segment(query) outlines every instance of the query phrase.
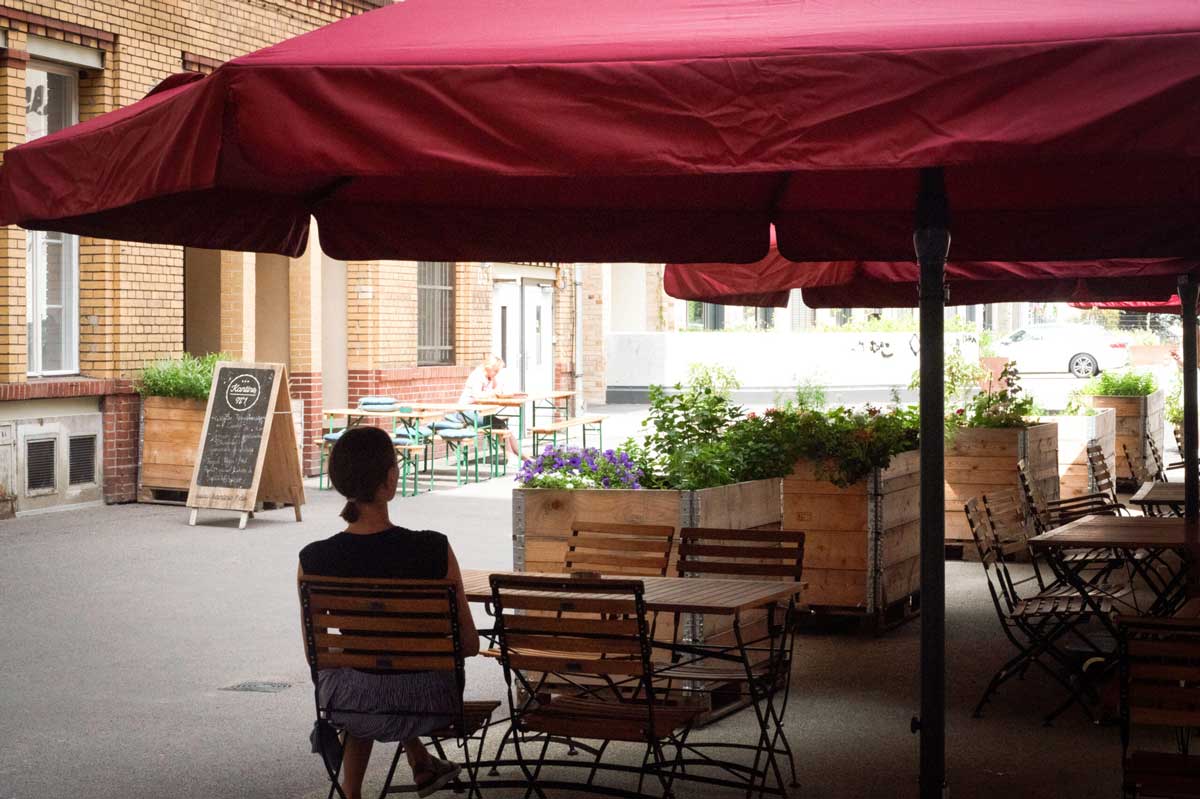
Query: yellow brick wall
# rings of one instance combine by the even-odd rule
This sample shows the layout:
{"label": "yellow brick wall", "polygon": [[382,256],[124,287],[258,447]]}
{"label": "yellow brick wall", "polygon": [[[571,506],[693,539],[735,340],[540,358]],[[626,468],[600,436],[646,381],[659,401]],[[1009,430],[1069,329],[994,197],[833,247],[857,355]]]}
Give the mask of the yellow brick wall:
{"label": "yellow brick wall", "polygon": [[455,361],[458,365],[474,367],[479,365],[484,357],[492,352],[492,287],[490,278],[479,263],[456,263],[455,268]]}
{"label": "yellow brick wall", "polygon": [[[90,0],[57,0],[53,2],[0,1],[0,29],[7,31],[10,55],[25,53],[26,33],[104,49],[105,69],[87,71],[78,84],[81,120],[140,99],[163,78],[189,65],[218,63],[356,13],[386,4],[386,0],[217,0],[105,2]],[[183,257],[182,248],[86,240],[80,241],[80,372],[91,377],[131,376],[149,360],[180,354],[183,341]],[[24,233],[16,228],[0,229],[0,382],[24,381],[26,366]],[[24,101],[25,65],[15,58],[0,58],[0,151],[25,141]],[[222,335],[243,358],[253,355],[253,299],[249,311],[238,311],[228,327],[222,319]],[[232,265],[243,288],[254,272]]]}
{"label": "yellow brick wall", "polygon": [[[27,347],[26,312],[25,231],[15,227],[0,227],[0,382],[23,381],[26,370]],[[25,77],[25,65],[17,59],[0,57],[0,163],[3,158],[3,151],[24,141],[26,134],[24,93]],[[25,39],[22,33],[11,32],[8,42],[10,50],[24,51]]]}

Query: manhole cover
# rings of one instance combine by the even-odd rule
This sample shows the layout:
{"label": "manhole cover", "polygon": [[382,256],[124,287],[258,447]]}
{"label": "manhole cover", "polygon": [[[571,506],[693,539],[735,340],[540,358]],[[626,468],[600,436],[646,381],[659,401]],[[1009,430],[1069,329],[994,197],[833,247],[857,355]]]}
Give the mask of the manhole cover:
{"label": "manhole cover", "polygon": [[220,689],[227,691],[273,693],[280,692],[290,687],[291,683],[274,681],[246,681]]}

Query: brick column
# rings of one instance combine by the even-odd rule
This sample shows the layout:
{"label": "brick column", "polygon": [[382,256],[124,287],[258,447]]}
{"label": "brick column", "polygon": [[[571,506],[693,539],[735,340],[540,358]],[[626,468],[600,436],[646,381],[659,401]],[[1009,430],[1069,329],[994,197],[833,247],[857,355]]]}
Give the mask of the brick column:
{"label": "brick column", "polygon": [[256,257],[253,253],[222,251],[220,265],[221,309],[220,338],[221,350],[235,359],[253,362],[255,355],[255,289]]}
{"label": "brick column", "polygon": [[315,224],[313,223],[308,250],[303,256],[289,260],[290,376],[290,391],[292,398],[303,401],[302,438],[302,468],[305,474],[316,474],[319,466],[319,439],[321,434],[323,401],[321,363],[322,319],[322,272],[321,265],[322,257]]}
{"label": "brick column", "polygon": [[352,404],[363,396],[381,393],[388,373],[415,367],[417,362],[417,262],[381,261],[347,262],[348,309],[347,314],[347,345],[348,397]]}
{"label": "brick column", "polygon": [[[0,227],[0,382],[25,382],[27,369],[26,246],[25,232],[16,226]],[[0,163],[3,157],[3,151],[24,142],[26,134],[26,123],[24,101],[25,74],[27,59],[24,34],[11,30],[8,34],[8,49],[0,51]]]}
{"label": "brick column", "polygon": [[584,310],[583,315],[584,357],[584,387],[585,399],[589,402],[602,403],[606,402],[606,366],[605,333],[607,326],[604,301],[611,266],[607,264],[583,264]]}
{"label": "brick column", "polygon": [[478,263],[455,263],[455,362],[462,366],[476,367],[492,349],[492,286],[490,278]]}
{"label": "brick column", "polygon": [[[103,457],[104,479],[103,491],[105,502],[109,504],[123,503],[136,501],[137,493],[138,451],[140,397],[133,392],[105,395],[101,400],[103,427]],[[127,381],[121,381],[126,392],[132,391]]]}

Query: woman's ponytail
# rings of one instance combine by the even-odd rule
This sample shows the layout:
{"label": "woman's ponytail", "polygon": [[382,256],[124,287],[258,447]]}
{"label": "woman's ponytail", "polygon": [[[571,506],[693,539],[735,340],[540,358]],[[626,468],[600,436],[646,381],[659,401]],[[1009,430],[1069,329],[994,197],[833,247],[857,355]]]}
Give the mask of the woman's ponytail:
{"label": "woman's ponytail", "polygon": [[355,523],[360,517],[360,512],[357,503],[353,498],[345,503],[340,515],[347,523]]}

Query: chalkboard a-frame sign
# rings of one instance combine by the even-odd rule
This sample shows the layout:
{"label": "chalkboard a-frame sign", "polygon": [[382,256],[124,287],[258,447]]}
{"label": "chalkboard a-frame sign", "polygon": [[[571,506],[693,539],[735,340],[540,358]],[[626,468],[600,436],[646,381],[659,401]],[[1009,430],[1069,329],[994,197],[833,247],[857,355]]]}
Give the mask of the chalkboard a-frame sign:
{"label": "chalkboard a-frame sign", "polygon": [[216,366],[187,504],[191,510],[189,524],[194,525],[200,508],[240,511],[239,529],[244,529],[257,504],[265,502],[294,506],[296,520],[300,521],[304,495],[285,367],[281,364],[220,362]]}

